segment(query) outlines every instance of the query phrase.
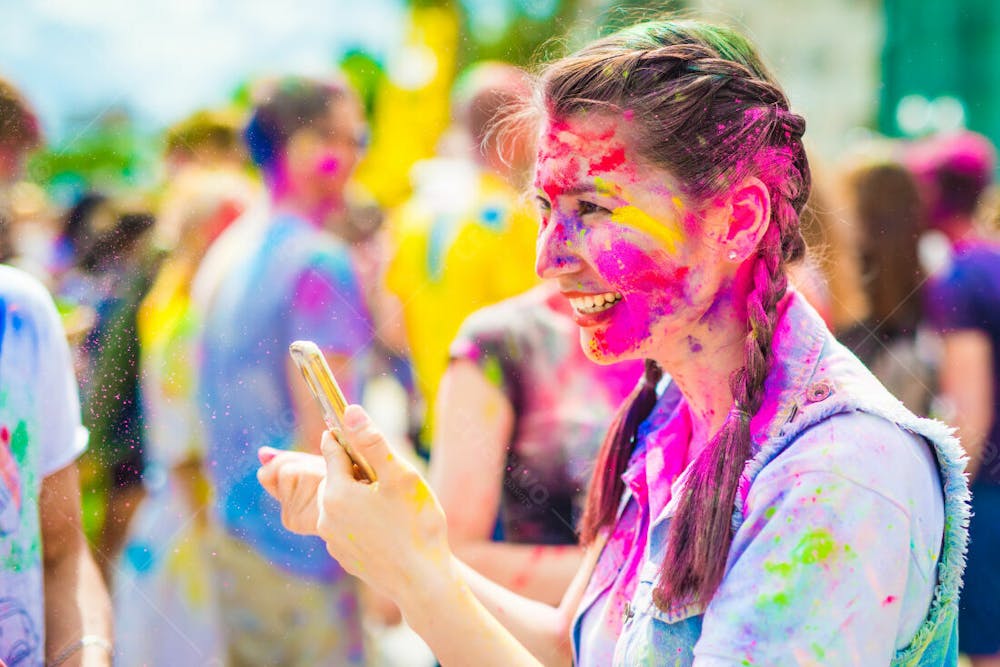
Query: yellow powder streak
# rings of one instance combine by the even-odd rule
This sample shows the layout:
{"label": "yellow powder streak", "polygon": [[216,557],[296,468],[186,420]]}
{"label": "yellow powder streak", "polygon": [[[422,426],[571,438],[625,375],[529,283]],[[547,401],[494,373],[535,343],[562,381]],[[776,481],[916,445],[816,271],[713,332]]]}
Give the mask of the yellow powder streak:
{"label": "yellow powder streak", "polygon": [[600,177],[594,177],[594,185],[598,194],[602,196],[616,196],[621,194],[621,188],[616,184],[610,182]]}
{"label": "yellow powder streak", "polygon": [[613,209],[611,217],[611,221],[628,226],[652,237],[664,245],[668,252],[672,254],[676,253],[676,244],[683,239],[681,231],[675,226],[658,221],[637,207],[630,205]]}
{"label": "yellow powder streak", "polygon": [[422,511],[427,504],[431,503],[433,497],[427,484],[422,480],[418,479],[412,493],[411,500],[418,510],[418,511]]}

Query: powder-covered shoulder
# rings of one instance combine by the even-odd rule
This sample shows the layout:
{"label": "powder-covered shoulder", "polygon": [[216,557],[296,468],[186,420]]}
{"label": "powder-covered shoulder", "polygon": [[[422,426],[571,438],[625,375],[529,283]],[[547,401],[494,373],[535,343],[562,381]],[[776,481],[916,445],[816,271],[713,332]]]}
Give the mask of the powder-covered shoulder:
{"label": "powder-covered shoulder", "polygon": [[875,492],[897,505],[909,515],[928,500],[940,495],[938,466],[929,444],[922,438],[885,419],[865,412],[856,411],[834,415],[803,431],[796,440],[761,471],[750,490],[751,500],[755,486],[773,481],[795,477],[807,473],[830,473]]}

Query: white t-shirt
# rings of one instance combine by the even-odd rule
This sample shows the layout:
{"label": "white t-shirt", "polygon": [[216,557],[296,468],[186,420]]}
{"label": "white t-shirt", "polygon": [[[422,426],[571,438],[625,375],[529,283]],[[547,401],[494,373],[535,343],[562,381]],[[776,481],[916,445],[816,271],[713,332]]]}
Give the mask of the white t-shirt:
{"label": "white t-shirt", "polygon": [[78,393],[70,358],[70,353],[55,306],[44,287],[28,274],[5,265],[0,265],[0,658],[8,664],[29,667],[41,666],[44,661],[44,609],[42,556],[38,502],[44,478],[71,463],[86,448],[87,434],[81,423]]}

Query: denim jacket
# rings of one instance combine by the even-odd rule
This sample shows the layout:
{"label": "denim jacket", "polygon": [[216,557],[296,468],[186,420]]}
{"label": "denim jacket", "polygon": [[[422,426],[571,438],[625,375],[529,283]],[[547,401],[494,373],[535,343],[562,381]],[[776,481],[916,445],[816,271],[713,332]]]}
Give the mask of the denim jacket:
{"label": "denim jacket", "polygon": [[[615,646],[580,645],[583,620],[613,583],[606,578],[588,587],[573,626],[573,648],[583,664],[598,664],[589,654],[613,655],[614,665],[693,665],[731,665],[835,664],[912,666],[957,665],[957,606],[967,542],[968,492],[962,450],[947,425],[914,416],[878,382],[864,366],[832,337],[816,312],[794,292],[782,302],[773,347],[774,364],[765,385],[765,401],[751,423],[753,453],[744,470],[733,513],[734,536],[722,585],[707,607],[690,603],[662,611],[651,600],[666,547],[668,528],[685,475],[674,481],[675,494],[658,517],[649,517],[648,538],[619,636],[605,638]],[[934,488],[940,482],[941,492],[932,502],[938,513],[943,498],[943,539],[914,546],[906,522],[892,519],[909,516],[892,502],[915,489]],[[878,650],[842,641],[839,625],[867,618],[874,607],[881,626],[859,633],[877,637],[899,629],[909,612],[913,627],[903,633],[904,645],[890,645],[892,637],[878,639]],[[926,556],[925,598],[915,593],[906,572],[914,569],[913,551]],[[805,571],[809,588],[791,591],[780,588],[783,574],[794,580]],[[619,514],[642,512],[627,483]],[[903,458],[924,472],[924,486],[914,486]],[[794,548],[785,541],[779,522],[801,538]],[[866,515],[868,498],[891,513]],[[852,481],[844,482],[835,466],[847,462]],[[833,479],[829,490],[815,481]],[[816,520],[831,531],[810,528]],[[863,554],[879,553],[874,563]],[[824,506],[824,492],[834,495]],[[809,479],[808,490],[799,481]]]}

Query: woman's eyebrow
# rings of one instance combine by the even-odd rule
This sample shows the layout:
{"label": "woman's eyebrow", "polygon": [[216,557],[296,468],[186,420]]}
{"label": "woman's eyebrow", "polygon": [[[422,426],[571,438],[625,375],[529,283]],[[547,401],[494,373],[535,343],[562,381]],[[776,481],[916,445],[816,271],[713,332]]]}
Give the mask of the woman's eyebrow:
{"label": "woman's eyebrow", "polygon": [[[555,194],[557,196],[576,196],[576,195],[593,193],[599,190],[593,182],[588,184],[581,184],[566,188],[559,188]],[[539,196],[548,196],[548,192],[541,186],[536,186],[536,194]]]}

